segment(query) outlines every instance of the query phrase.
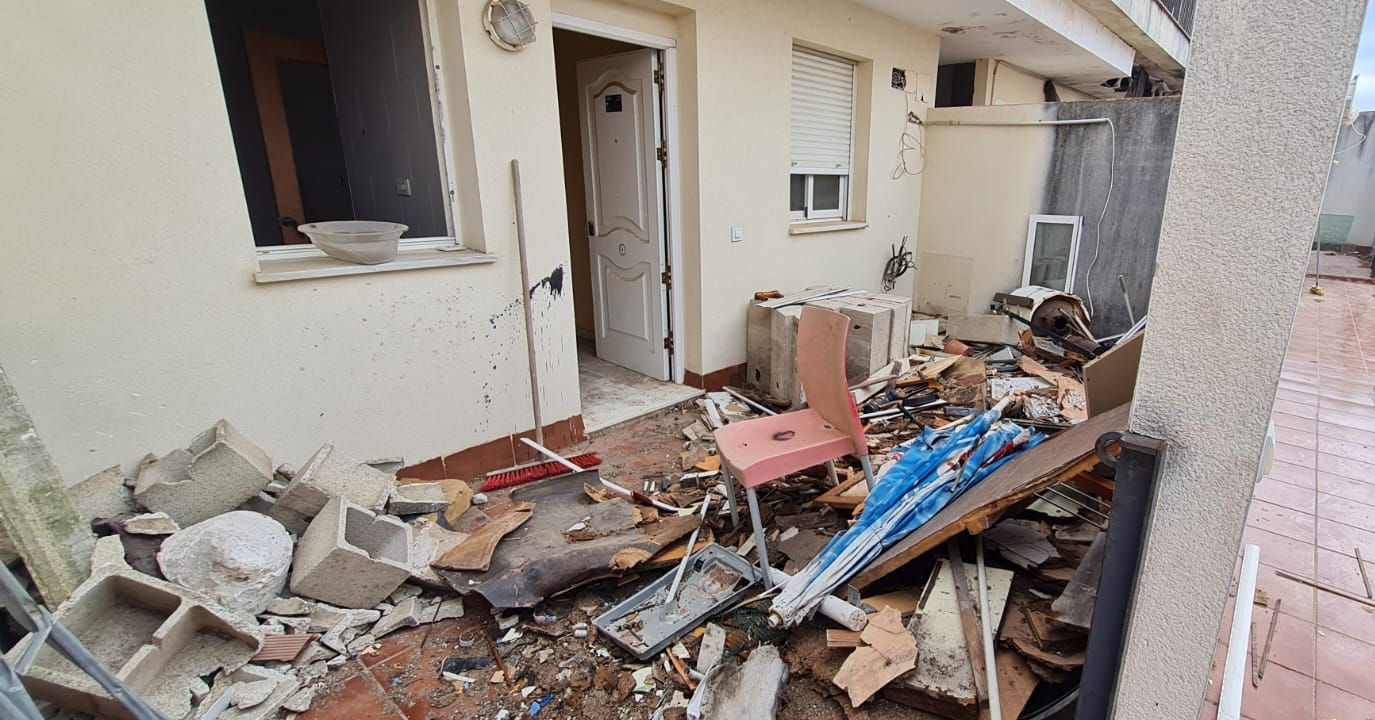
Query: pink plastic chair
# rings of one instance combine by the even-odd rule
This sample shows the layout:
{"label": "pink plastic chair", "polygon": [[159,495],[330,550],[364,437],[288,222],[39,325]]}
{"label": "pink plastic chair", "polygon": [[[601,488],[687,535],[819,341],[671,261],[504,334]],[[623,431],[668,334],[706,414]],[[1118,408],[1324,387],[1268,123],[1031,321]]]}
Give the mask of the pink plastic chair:
{"label": "pink plastic chair", "polygon": [[842,314],[810,306],[803,308],[799,323],[797,367],[808,406],[801,410],[732,423],[716,430],[714,435],[726,479],[733,518],[737,517],[734,478],[738,478],[745,487],[765,587],[773,587],[755,488],[772,480],[849,455],[856,455],[860,460],[868,487],[872,489],[874,480],[862,424],[846,382],[845,357],[849,319]]}

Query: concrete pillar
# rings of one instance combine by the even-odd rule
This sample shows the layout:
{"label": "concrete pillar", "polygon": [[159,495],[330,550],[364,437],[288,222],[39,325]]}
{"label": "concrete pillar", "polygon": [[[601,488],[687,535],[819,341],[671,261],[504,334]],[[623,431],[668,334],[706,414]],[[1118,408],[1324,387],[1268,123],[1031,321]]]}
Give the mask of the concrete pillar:
{"label": "concrete pillar", "polygon": [[1256,475],[1265,431],[1301,287],[1354,56],[1365,0],[1203,0],[1199,5],[1192,59],[1184,88],[1157,262],[1147,333],[1131,422],[1132,431],[1169,442],[1148,525],[1114,705],[1115,719],[1197,718]]}
{"label": "concrete pillar", "polygon": [[60,474],[42,443],[25,408],[17,396],[4,370],[0,367],[0,520],[23,559],[45,602],[51,608],[56,608],[89,574],[94,535],[78,514],[62,485]]}

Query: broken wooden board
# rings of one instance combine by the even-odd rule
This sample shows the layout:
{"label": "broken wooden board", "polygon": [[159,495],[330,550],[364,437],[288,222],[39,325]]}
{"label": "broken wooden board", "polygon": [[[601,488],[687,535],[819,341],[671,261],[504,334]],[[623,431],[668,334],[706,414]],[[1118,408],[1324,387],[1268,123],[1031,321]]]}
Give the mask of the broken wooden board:
{"label": "broken wooden board", "polygon": [[867,498],[868,488],[862,473],[853,473],[847,479],[813,499],[813,503],[829,506],[836,509],[843,509],[852,510],[859,505]]}
{"label": "broken wooden board", "polygon": [[826,631],[826,644],[827,648],[855,648],[859,647],[863,644],[861,638],[862,632],[843,629],[829,628]]}
{"label": "broken wooden board", "polygon": [[1107,532],[1100,532],[1093,542],[1064,591],[1052,604],[1057,619],[1063,624],[1087,630],[1091,624],[1105,549]]}
{"label": "broken wooden board", "polygon": [[[915,668],[885,688],[884,697],[901,703],[958,720],[976,720],[979,715],[976,680],[968,658],[951,563],[941,562],[937,571],[938,577],[920,612],[910,622],[908,628],[915,636],[920,652]],[[995,631],[1000,624],[1014,575],[1012,571],[986,567],[988,603]],[[961,562],[972,596],[978,597],[978,570],[975,564]]]}
{"label": "broken wooden board", "polygon": [[533,516],[535,506],[531,503],[513,503],[508,512],[492,520],[473,533],[460,544],[447,552],[431,560],[432,567],[445,570],[469,570],[485,572],[489,569],[494,551],[503,537],[518,528]]}
{"label": "broken wooden board", "polygon": [[1095,416],[1132,400],[1137,377],[1145,333],[1140,333],[1125,342],[1115,346],[1083,366],[1084,386],[1089,416]]}
{"label": "broken wooden board", "polygon": [[1060,557],[1058,551],[1047,538],[1039,522],[1033,520],[1009,519],[1000,522],[984,532],[985,539],[996,547],[1001,555],[1010,562],[1024,569],[1033,569],[1051,559]]}
{"label": "broken wooden board", "polygon": [[1021,453],[954,500],[929,521],[882,553],[851,581],[855,587],[864,588],[916,558],[943,544],[945,540],[966,529],[977,533],[993,524],[1005,512],[1040,491],[1097,464],[1094,445],[1103,433],[1126,430],[1131,405],[1122,406],[1074,426]]}
{"label": "broken wooden board", "polygon": [[[486,572],[440,570],[441,577],[461,595],[476,592],[497,608],[530,608],[547,597],[602,578],[619,575],[643,563],[689,533],[699,523],[696,516],[674,516],[639,525],[635,524],[636,507],[618,497],[598,504],[586,495],[583,484],[600,484],[595,470],[576,473],[517,488],[511,492],[512,503],[531,502],[536,506],[532,518],[500,543]],[[571,540],[564,532],[581,521],[598,528],[625,528],[580,541]]]}
{"label": "broken wooden board", "polygon": [[1042,677],[1075,669],[1083,665],[1085,656],[1086,633],[1079,633],[1073,640],[1052,645],[1041,641],[1031,620],[1030,608],[1044,608],[1044,603],[1024,592],[1013,592],[1009,600],[1009,608],[998,636],[999,643],[1015,650],[1030,662],[1030,667]]}
{"label": "broken wooden board", "polygon": [[788,560],[784,568],[785,573],[795,574],[815,557],[818,552],[831,540],[831,536],[809,529],[799,531],[791,537],[785,540],[780,539],[776,544],[777,550],[787,556]]}
{"label": "broken wooden board", "polygon": [[896,609],[905,617],[910,615],[916,610],[920,597],[919,593],[909,590],[900,590],[873,596],[861,598],[861,606],[867,605],[873,608],[877,612],[889,607]]}
{"label": "broken wooden board", "polygon": [[1040,680],[1032,670],[1027,662],[1015,651],[999,647],[995,652],[995,656],[1002,720],[1016,720],[1021,714]]}
{"label": "broken wooden board", "polygon": [[1057,399],[1061,407],[1061,414],[1072,422],[1081,422],[1089,416],[1084,385],[1078,380],[1066,374],[1051,370],[1033,359],[1024,355],[1019,361],[1019,368],[1056,386],[1058,391]]}
{"label": "broken wooden board", "polygon": [[916,638],[903,625],[899,611],[889,608],[872,617],[860,636],[862,643],[845,661],[832,680],[837,686],[846,690],[853,707],[857,708],[892,680],[915,666],[918,656]]}

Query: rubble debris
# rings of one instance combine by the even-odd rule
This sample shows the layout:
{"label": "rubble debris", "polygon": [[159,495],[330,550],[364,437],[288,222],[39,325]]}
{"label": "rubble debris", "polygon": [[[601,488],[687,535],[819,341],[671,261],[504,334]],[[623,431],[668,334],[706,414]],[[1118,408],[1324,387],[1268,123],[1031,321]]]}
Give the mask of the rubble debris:
{"label": "rubble debris", "polygon": [[274,679],[265,679],[254,681],[236,683],[235,694],[231,704],[235,707],[241,709],[248,709],[264,703],[277,687],[278,681]]}
{"label": "rubble debris", "polygon": [[395,607],[383,615],[377,624],[373,626],[369,634],[377,638],[381,638],[403,627],[414,627],[434,620],[437,605],[428,603],[414,596],[400,601]]}
{"label": "rubble debris", "polygon": [[[907,705],[955,719],[977,718],[979,705],[977,676],[970,662],[970,651],[962,624],[960,606],[950,562],[941,562],[936,571],[937,579],[921,610],[907,625],[921,651],[914,669],[884,690],[885,697]],[[1011,571],[987,567],[986,574],[990,617],[996,619],[992,624],[996,630],[1002,618],[1013,576]],[[976,593],[978,574],[976,564],[960,562],[972,595]],[[978,603],[974,603],[972,610],[976,616],[979,612]],[[972,652],[982,655],[982,647],[974,647]]]}
{"label": "rubble debris", "polygon": [[914,667],[918,657],[916,637],[903,626],[900,613],[893,608],[886,608],[874,617],[860,634],[861,644],[845,661],[832,681],[840,688],[846,690],[852,706],[857,708],[895,678]]}
{"label": "rubble debris", "polygon": [[143,535],[170,535],[181,529],[166,513],[160,512],[145,513],[132,516],[123,521],[123,529],[129,533]]}
{"label": "rubble debris", "polygon": [[79,515],[87,521],[133,514],[137,512],[137,506],[134,500],[132,488],[128,484],[129,480],[118,465],[104,470],[69,488],[68,494],[74,504]]}
{"label": "rubble debris", "polygon": [[[257,624],[229,613],[180,586],[139,573],[123,563],[121,541],[114,535],[97,540],[97,562],[90,576],[54,612],[54,617],[79,639],[102,664],[159,711],[170,717],[182,717],[192,709],[193,693],[201,678],[222,670],[231,671],[245,664],[259,650],[262,640]],[[30,695],[68,711],[101,717],[127,718],[127,710],[51,647],[42,648],[24,677]],[[5,656],[13,664],[37,638],[30,633]]]}
{"label": "rubble debris", "polygon": [[1064,591],[1051,605],[1060,623],[1087,630],[1091,624],[1105,549],[1107,533],[1101,531],[1090,545],[1088,552],[1079,565]]}
{"label": "rubble debris", "polygon": [[191,441],[187,448],[174,450],[141,470],[134,491],[134,497],[139,504],[151,511],[167,513],[180,527],[186,527],[234,509],[265,488],[272,478],[272,463],[267,454],[222,418]]}
{"label": "rubble debris", "polygon": [[455,571],[468,570],[486,572],[490,568],[492,557],[497,545],[504,536],[517,529],[534,515],[534,503],[513,503],[510,508],[503,514],[491,520],[454,547],[431,560],[431,565],[439,569]]}
{"label": "rubble debris", "polygon": [[368,465],[351,459],[335,449],[333,443],[326,443],[304,464],[274,503],[271,513],[290,532],[297,535],[304,533],[311,519],[324,508],[331,498],[340,497],[368,511],[380,510],[386,502],[394,485],[394,478]]}
{"label": "rubble debris", "polygon": [[285,700],[280,708],[288,712],[301,713],[307,711],[313,702],[315,691],[314,687],[305,687],[298,690]]}
{"label": "rubble debris", "polygon": [[[743,663],[734,658],[723,664],[703,682],[688,709],[687,717],[691,720],[738,720],[746,717],[752,720],[769,720],[775,717],[782,688],[787,684],[788,670],[774,645],[762,645],[752,651],[748,659]],[[700,708],[699,712],[693,713],[693,704]]]}
{"label": "rubble debris", "polygon": [[[224,708],[218,716],[219,720],[273,720],[277,718],[284,702],[301,687],[300,680],[287,673],[283,673],[261,665],[250,664],[217,678],[211,693],[202,703],[202,709],[220,706]],[[270,692],[259,701],[256,697],[267,684],[271,685]],[[250,694],[246,701],[240,699],[244,692]]]}
{"label": "rubble debris", "polygon": [[[513,507],[520,503],[534,503],[532,518],[503,540],[486,573],[442,570],[440,574],[459,594],[478,593],[496,608],[530,608],[546,597],[601,578],[621,574],[646,562],[665,548],[687,535],[696,525],[695,517],[663,517],[636,525],[637,507],[619,497],[597,504],[583,490],[584,483],[601,484],[595,469],[515,488],[510,496]],[[571,540],[564,530],[590,516],[592,528],[625,528],[584,540]]]}
{"label": "rubble debris", "polygon": [[289,635],[283,634],[269,635],[264,638],[261,650],[252,658],[253,662],[285,661],[289,662],[297,658],[304,647],[316,639],[319,635],[301,633]]}
{"label": "rubble debris", "polygon": [[695,667],[698,673],[704,674],[720,661],[724,654],[727,632],[718,624],[708,622],[705,627],[705,632],[699,648],[699,652]]}
{"label": "rubble debris", "polygon": [[470,537],[465,533],[447,530],[426,518],[419,518],[410,522],[412,530],[412,542],[410,554],[411,571],[409,581],[424,587],[434,589],[448,589],[448,586],[431,565],[432,561],[452,551]]}
{"label": "rubble debris", "polygon": [[396,515],[414,515],[446,511],[449,504],[448,496],[440,482],[417,482],[415,483],[398,483],[392,490],[387,505],[387,512]]}
{"label": "rubble debris", "polygon": [[275,597],[269,600],[265,608],[265,613],[284,616],[301,616],[308,615],[316,609],[316,604],[303,598],[293,596],[291,597]]}
{"label": "rubble debris", "polygon": [[1032,520],[1016,519],[1008,519],[1000,522],[982,533],[985,539],[997,547],[1004,558],[1024,569],[1032,569],[1051,559],[1059,557],[1059,553],[1046,537],[1040,523]]}
{"label": "rubble debris", "polygon": [[249,511],[232,511],[208,519],[174,533],[163,542],[156,561],[164,576],[181,586],[203,593],[228,609],[250,615],[261,613],[284,588],[292,558],[293,544],[290,537],[278,522],[266,516]]}
{"label": "rubble debris", "polygon": [[[369,608],[379,603],[410,576],[410,527],[395,518],[376,514],[342,497],[336,497],[328,502],[312,521],[298,543],[290,583],[291,592],[347,608]],[[292,483],[299,483],[312,476],[309,464]]]}

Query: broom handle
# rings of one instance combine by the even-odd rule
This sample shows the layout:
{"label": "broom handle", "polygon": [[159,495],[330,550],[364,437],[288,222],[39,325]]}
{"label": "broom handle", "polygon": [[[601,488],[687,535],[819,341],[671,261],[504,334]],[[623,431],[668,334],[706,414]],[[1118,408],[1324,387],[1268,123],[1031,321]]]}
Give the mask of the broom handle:
{"label": "broom handle", "polygon": [[[538,452],[563,465],[574,472],[581,472],[585,469],[578,466],[530,438],[521,438],[521,441]],[[637,494],[627,489],[599,477],[599,481],[603,487],[625,498],[633,500],[637,499]],[[668,512],[679,513],[682,509],[667,504],[644,495],[639,495],[657,508]]]}

